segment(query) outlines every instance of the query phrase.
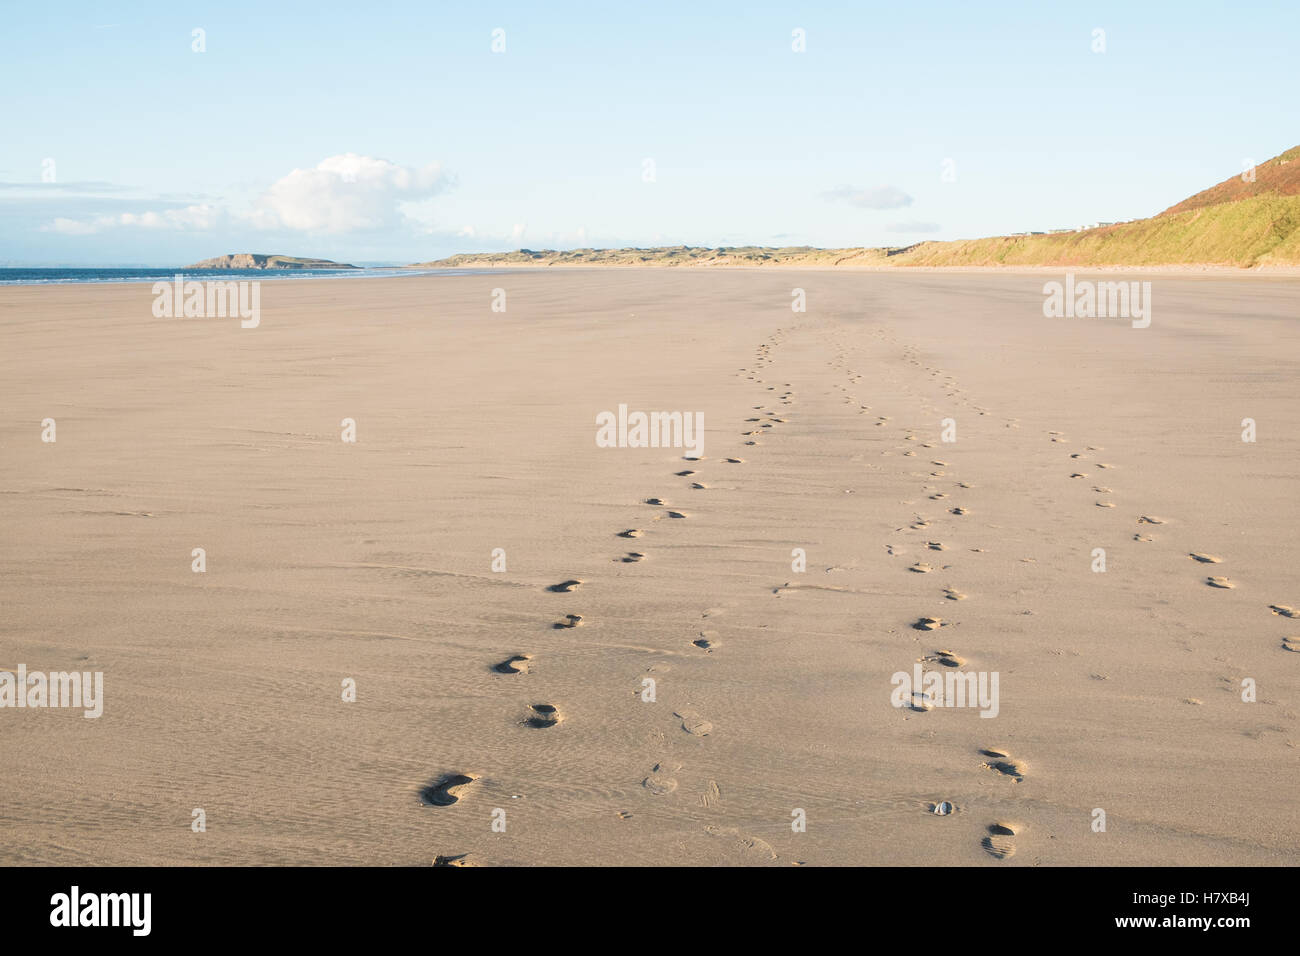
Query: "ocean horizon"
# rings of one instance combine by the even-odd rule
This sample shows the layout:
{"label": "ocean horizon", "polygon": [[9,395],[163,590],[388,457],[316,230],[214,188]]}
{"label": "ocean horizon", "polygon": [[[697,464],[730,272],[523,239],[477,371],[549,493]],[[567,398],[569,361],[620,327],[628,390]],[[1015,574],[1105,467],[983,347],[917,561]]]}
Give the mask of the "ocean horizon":
{"label": "ocean horizon", "polygon": [[134,267],[112,268],[69,267],[51,268],[0,268],[0,286],[173,281],[177,275],[206,280],[229,279],[250,279],[267,280],[323,278],[379,278],[399,276],[435,275],[457,276],[474,274],[490,270],[472,269],[416,269],[397,266],[348,269],[276,270],[256,269],[216,269],[188,270],[172,267]]}

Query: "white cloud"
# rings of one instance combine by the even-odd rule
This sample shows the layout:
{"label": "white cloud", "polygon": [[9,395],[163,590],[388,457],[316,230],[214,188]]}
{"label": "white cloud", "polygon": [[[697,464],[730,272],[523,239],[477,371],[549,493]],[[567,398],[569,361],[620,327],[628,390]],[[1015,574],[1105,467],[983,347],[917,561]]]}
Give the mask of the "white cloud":
{"label": "white cloud", "polygon": [[209,230],[225,217],[225,213],[217,207],[209,204],[199,204],[177,209],[164,210],[160,212],[124,213],[94,217],[90,219],[78,220],[59,217],[41,230],[71,235],[88,235],[115,228],[130,227],[157,230]]}
{"label": "white cloud", "polygon": [[207,203],[163,210],[102,215],[85,219],[57,218],[42,230],[70,235],[87,235],[120,228],[207,231],[223,225],[247,224],[260,229],[334,234],[368,230],[409,230],[421,225],[418,214],[421,203],[445,189],[449,181],[437,163],[420,168],[402,167],[382,159],[349,153],[324,159],[314,169],[296,169],[269,186],[250,211],[233,210]]}
{"label": "white cloud", "polygon": [[823,193],[822,197],[828,201],[843,202],[862,208],[879,209],[894,209],[909,206],[914,199],[895,186],[884,186],[871,189],[857,189],[851,186],[844,185]]}
{"label": "white cloud", "polygon": [[417,169],[398,166],[386,160],[349,153],[327,158],[311,169],[296,169],[272,185],[261,197],[251,218],[261,228],[283,228],[296,231],[334,233],[402,227],[409,224],[402,205],[431,197],[446,187],[447,177],[436,163]]}

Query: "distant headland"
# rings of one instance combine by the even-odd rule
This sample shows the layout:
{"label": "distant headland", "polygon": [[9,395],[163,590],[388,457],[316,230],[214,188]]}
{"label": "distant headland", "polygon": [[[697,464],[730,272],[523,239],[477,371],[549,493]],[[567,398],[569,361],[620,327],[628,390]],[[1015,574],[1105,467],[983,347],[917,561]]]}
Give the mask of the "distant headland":
{"label": "distant headland", "polygon": [[329,260],[279,255],[241,253],[213,257],[185,267],[186,270],[218,270],[241,269],[285,270],[315,270],[358,269],[354,265],[336,262]]}

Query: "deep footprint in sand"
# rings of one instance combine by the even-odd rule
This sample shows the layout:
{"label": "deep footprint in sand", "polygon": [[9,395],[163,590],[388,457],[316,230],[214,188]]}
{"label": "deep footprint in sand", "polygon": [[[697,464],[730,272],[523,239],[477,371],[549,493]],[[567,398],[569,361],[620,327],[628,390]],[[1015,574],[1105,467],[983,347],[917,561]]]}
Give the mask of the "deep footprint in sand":
{"label": "deep footprint in sand", "polygon": [[958,668],[967,664],[966,660],[947,650],[939,649],[930,654],[918,659],[922,663],[936,663],[946,667],[954,668]]}
{"label": "deep footprint in sand", "polygon": [[530,669],[531,655],[514,655],[499,663],[492,666],[491,670],[497,673],[510,675],[524,673],[528,673]]}
{"label": "deep footprint in sand", "polygon": [[643,553],[637,552],[627,552],[626,555],[618,559],[617,560],[623,563],[634,563],[642,561],[647,556]]}
{"label": "deep footprint in sand", "polygon": [[988,834],[981,842],[982,847],[991,855],[1000,860],[1009,858],[1015,854],[1016,849],[1012,838],[1017,835],[1017,827],[1013,825],[999,822],[988,826]]}
{"label": "deep footprint in sand", "polygon": [[653,766],[651,773],[641,782],[644,788],[657,795],[665,795],[671,793],[677,789],[678,781],[671,775],[681,768],[669,768],[660,762]]}
{"label": "deep footprint in sand", "polygon": [[534,729],[544,729],[556,726],[563,719],[560,713],[554,705],[546,704],[532,704],[529,709],[529,713],[522,722],[524,726]]}
{"label": "deep footprint in sand", "polygon": [[1231,589],[1236,585],[1226,577],[1215,577],[1211,576],[1206,578],[1205,583],[1209,586],[1216,588]]}
{"label": "deep footprint in sand", "polygon": [[1294,619],[1300,617],[1300,611],[1285,605],[1270,605],[1270,612],[1276,615]]}
{"label": "deep footprint in sand", "polygon": [[1282,638],[1281,648],[1291,652],[1300,653],[1300,637],[1292,636]]}
{"label": "deep footprint in sand", "polygon": [[934,617],[921,617],[911,626],[915,629],[929,631],[937,629],[945,625],[942,618]]}
{"label": "deep footprint in sand", "polygon": [[980,751],[980,754],[990,759],[982,764],[986,768],[1011,778],[1017,782],[1022,781],[1026,771],[1025,765],[1019,761],[1012,758],[1006,752],[994,749],[985,749]]}
{"label": "deep footprint in sand", "polygon": [[572,592],[583,583],[580,579],[570,579],[545,588],[548,592],[559,593],[565,593]]}
{"label": "deep footprint in sand", "polygon": [[577,627],[582,624],[583,619],[581,615],[569,614],[561,621],[555,623],[553,628],[560,629],[565,629]]}
{"label": "deep footprint in sand", "polygon": [[420,791],[420,801],[427,806],[444,807],[453,805],[466,795],[467,788],[477,780],[476,776],[465,774],[452,774],[443,777],[434,783],[429,784]]}
{"label": "deep footprint in sand", "polygon": [[691,709],[683,709],[674,712],[674,716],[680,719],[682,729],[693,736],[703,737],[709,735],[713,729],[713,724]]}
{"label": "deep footprint in sand", "polygon": [[1215,564],[1220,563],[1222,559],[1216,556],[1204,553],[1199,553],[1193,552],[1188,555],[1191,559],[1201,563],[1211,563]]}
{"label": "deep footprint in sand", "polygon": [[637,538],[643,535],[643,531],[639,529],[629,529],[619,532],[617,536],[627,538]]}
{"label": "deep footprint in sand", "polygon": [[717,647],[716,632],[712,631],[701,631],[698,639],[692,642],[693,646],[710,653]]}

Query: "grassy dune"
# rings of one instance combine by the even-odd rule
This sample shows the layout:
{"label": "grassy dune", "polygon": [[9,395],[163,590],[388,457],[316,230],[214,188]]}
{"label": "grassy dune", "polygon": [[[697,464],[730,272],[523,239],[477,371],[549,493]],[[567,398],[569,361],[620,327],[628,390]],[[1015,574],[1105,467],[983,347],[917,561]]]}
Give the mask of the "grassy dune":
{"label": "grassy dune", "polygon": [[1110,265],[1131,266],[1197,264],[1249,267],[1264,264],[1300,264],[1300,196],[1273,195],[1196,208],[1189,211],[1074,233],[1033,236],[998,237],[950,242],[927,242],[895,258],[898,265],[921,266],[1015,266],[1032,265],[1095,266]]}

